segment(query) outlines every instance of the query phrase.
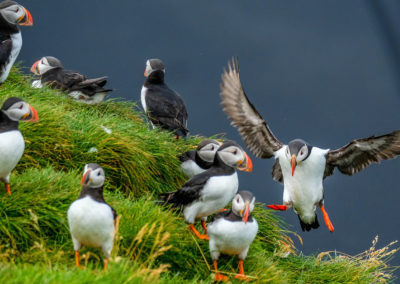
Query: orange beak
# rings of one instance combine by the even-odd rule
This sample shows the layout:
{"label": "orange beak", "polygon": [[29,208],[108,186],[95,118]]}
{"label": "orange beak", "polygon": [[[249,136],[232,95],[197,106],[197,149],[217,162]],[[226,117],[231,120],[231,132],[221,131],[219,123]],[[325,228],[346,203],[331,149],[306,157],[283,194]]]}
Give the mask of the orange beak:
{"label": "orange beak", "polygon": [[22,26],[32,26],[33,24],[33,19],[29,11],[25,8],[24,7],[25,15],[18,24]]}
{"label": "orange beak", "polygon": [[148,75],[146,69],[144,72],[144,77],[147,77]]}
{"label": "orange beak", "polygon": [[294,155],[292,155],[292,176],[294,175],[295,169],[297,165],[296,156]]}
{"label": "orange beak", "polygon": [[32,106],[28,105],[30,109],[30,112],[26,113],[22,118],[22,120],[29,122],[38,122],[39,120],[38,114],[37,112]]}
{"label": "orange beak", "polygon": [[253,166],[252,162],[250,158],[247,154],[248,153],[243,152],[245,156],[245,158],[244,160],[239,162],[238,165],[237,169],[242,170],[240,171],[252,172]]}
{"label": "orange beak", "polygon": [[92,170],[87,170],[84,174],[81,180],[81,185],[85,185],[87,182],[86,180],[91,171]]}
{"label": "orange beak", "polygon": [[35,62],[32,66],[30,70],[30,71],[36,75],[40,75],[39,72],[38,67],[37,69],[38,63],[41,61],[39,60]]}
{"label": "orange beak", "polygon": [[249,215],[249,205],[250,204],[246,203],[246,207],[244,215],[242,221],[245,223],[247,223]]}

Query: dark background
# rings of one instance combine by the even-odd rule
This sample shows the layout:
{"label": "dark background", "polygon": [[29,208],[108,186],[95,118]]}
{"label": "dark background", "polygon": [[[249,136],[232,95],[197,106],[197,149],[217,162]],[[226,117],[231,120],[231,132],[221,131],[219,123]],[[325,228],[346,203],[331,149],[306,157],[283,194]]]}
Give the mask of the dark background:
{"label": "dark background", "polygon": [[[243,143],[237,131],[233,128],[220,107],[219,88],[221,72],[232,56],[239,56],[242,82],[249,97],[266,120],[277,137],[286,143],[295,138],[301,138],[322,148],[336,149],[354,139],[387,133],[400,128],[400,71],[399,50],[400,28],[400,2],[390,1],[188,1],[106,1],[47,0],[43,1],[20,1],[32,14],[35,26],[22,29],[24,43],[19,59],[27,67],[43,56],[50,55],[58,57],[66,68],[80,71],[90,77],[109,75],[109,87],[116,89],[110,97],[122,97],[128,100],[139,101],[146,58],[160,58],[166,63],[166,82],[181,94],[187,104],[191,134],[211,135],[225,132],[227,137]],[[352,177],[345,176],[337,172],[325,181],[325,204],[336,231],[329,233],[318,211],[321,229],[306,233],[301,232],[297,217],[292,211],[279,213],[305,241],[297,247],[306,254],[329,250],[336,250],[356,255],[368,248],[376,234],[380,237],[379,247],[399,238],[400,232],[399,204],[400,192],[399,178],[400,158],[372,166]],[[283,187],[272,180],[270,173],[273,160],[261,160],[253,157],[254,173],[240,175],[240,189],[254,191],[259,201],[270,203],[282,202]],[[400,264],[399,256],[391,263]]]}

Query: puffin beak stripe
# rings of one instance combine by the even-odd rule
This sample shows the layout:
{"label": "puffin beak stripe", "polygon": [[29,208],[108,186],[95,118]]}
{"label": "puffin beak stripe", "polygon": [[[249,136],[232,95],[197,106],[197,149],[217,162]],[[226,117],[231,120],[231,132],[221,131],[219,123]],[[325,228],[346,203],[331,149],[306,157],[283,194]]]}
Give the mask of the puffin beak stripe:
{"label": "puffin beak stripe", "polygon": [[297,165],[296,155],[292,155],[292,176],[294,175],[295,169]]}
{"label": "puffin beak stripe", "polygon": [[32,66],[30,70],[30,72],[34,73],[36,75],[40,75],[39,72],[38,68],[38,64],[40,61],[41,60],[37,60]]}
{"label": "puffin beak stripe", "polygon": [[[21,17],[20,16],[19,22],[20,20],[19,25],[24,26],[32,26],[33,24],[33,19],[29,11],[25,8],[23,8],[25,12],[25,15]],[[25,20],[25,21],[22,20],[26,19]]]}
{"label": "puffin beak stripe", "polygon": [[239,161],[237,165],[237,169],[242,170],[240,171],[252,172],[253,166],[252,162],[250,158],[245,151],[244,153],[245,157],[243,160]]}
{"label": "puffin beak stripe", "polygon": [[246,207],[243,219],[242,219],[244,223],[247,223],[249,215],[249,204],[250,203],[246,202]]}
{"label": "puffin beak stripe", "polygon": [[89,175],[91,171],[92,170],[87,170],[84,174],[81,180],[81,185],[86,185],[89,179]]}

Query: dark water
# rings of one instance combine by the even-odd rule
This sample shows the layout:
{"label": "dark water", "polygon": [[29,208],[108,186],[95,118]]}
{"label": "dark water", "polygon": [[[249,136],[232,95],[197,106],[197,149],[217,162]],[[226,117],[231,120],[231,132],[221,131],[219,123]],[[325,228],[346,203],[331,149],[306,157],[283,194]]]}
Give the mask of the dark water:
{"label": "dark water", "polygon": [[[242,82],[249,97],[266,120],[277,137],[285,143],[295,138],[302,138],[322,148],[339,148],[353,139],[388,133],[399,128],[400,115],[399,74],[393,51],[398,50],[382,28],[369,2],[365,1],[140,1],[66,1],[20,1],[32,14],[35,26],[23,29],[24,44],[19,58],[26,67],[44,55],[51,55],[60,58],[66,68],[77,70],[92,77],[106,75],[110,77],[109,86],[115,89],[111,97],[122,97],[128,100],[139,101],[146,58],[159,57],[166,63],[166,81],[183,96],[188,108],[191,134],[211,135],[225,132],[227,137],[242,142],[236,130],[230,124],[220,107],[219,90],[220,76],[224,66],[233,55],[239,56]],[[380,246],[400,237],[399,199],[400,195],[399,175],[400,158],[374,165],[352,177],[345,176],[337,172],[325,181],[325,205],[335,227],[335,233],[329,233],[320,215],[321,229],[308,233],[302,233],[297,218],[292,211],[280,214],[304,240],[304,246],[298,246],[305,254],[334,249],[352,254],[359,253],[368,248],[376,234],[380,237]],[[254,191],[259,201],[279,204],[282,200],[282,186],[272,180],[270,174],[273,161],[253,158],[254,173],[240,175],[240,189]],[[395,29],[400,8],[395,2],[381,2],[392,9],[385,15]],[[400,263],[398,255],[393,263]],[[399,36],[398,30],[394,29],[395,35]]]}

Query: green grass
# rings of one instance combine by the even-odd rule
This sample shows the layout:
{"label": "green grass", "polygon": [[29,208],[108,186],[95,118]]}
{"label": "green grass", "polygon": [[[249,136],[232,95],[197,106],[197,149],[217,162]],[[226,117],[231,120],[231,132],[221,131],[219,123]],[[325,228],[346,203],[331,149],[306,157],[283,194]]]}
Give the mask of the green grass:
{"label": "green grass", "polygon": [[[194,147],[202,137],[192,137],[187,140],[176,140],[172,134],[156,130],[149,130],[148,124],[140,118],[140,113],[133,110],[134,103],[110,101],[97,106],[88,106],[73,102],[68,98],[47,88],[39,90],[30,88],[27,79],[14,70],[7,82],[0,89],[0,103],[10,96],[22,97],[39,111],[40,122],[35,124],[21,123],[20,128],[26,140],[25,154],[11,177],[12,197],[0,193],[0,283],[108,283],[116,281],[123,283],[208,283],[212,281],[211,262],[207,242],[195,239],[179,214],[161,208],[154,203],[157,193],[176,190],[186,179],[179,169],[177,155]],[[298,256],[289,236],[293,236],[282,221],[271,211],[257,205],[254,214],[260,226],[259,234],[251,247],[245,263],[245,271],[258,282],[275,283],[373,283],[394,281],[391,275],[393,268],[386,264],[396,251],[387,247],[376,249],[376,243],[364,253],[356,256],[322,253],[317,256]],[[67,225],[66,212],[69,206],[81,192],[79,183],[83,167],[87,162],[96,162],[103,166],[106,172],[106,199],[122,217],[109,268],[106,272],[102,271],[102,258],[99,250],[87,248],[82,249],[82,261],[88,268],[84,270],[75,268],[73,249]],[[237,261],[234,257],[221,257],[219,267],[228,274],[236,273]],[[107,134],[101,126],[111,129],[113,133]],[[95,146],[97,152],[88,151]]]}

